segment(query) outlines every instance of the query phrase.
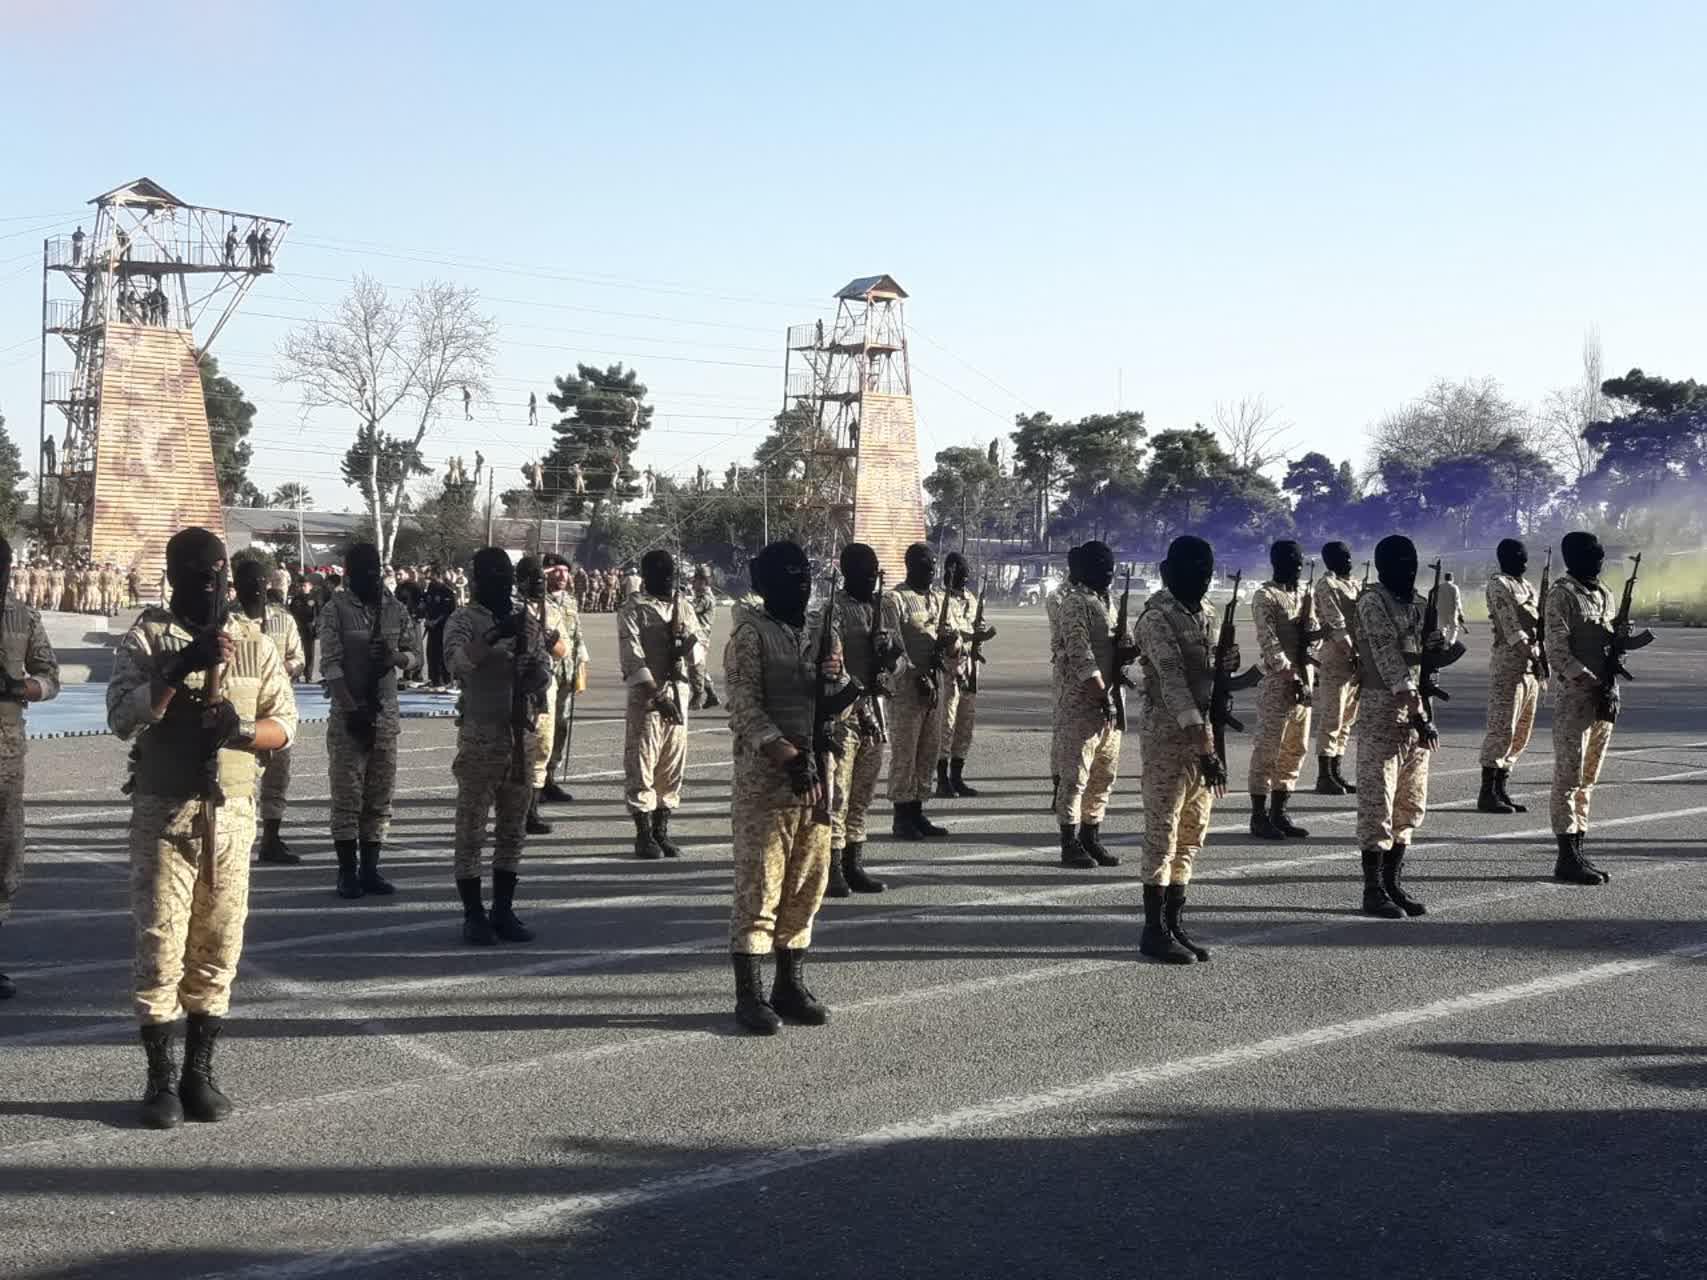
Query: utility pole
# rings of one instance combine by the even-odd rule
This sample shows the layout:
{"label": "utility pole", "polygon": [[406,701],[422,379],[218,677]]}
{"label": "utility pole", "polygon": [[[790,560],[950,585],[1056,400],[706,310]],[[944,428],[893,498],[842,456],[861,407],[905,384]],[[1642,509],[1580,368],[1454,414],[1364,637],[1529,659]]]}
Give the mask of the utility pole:
{"label": "utility pole", "polygon": [[763,513],[763,543],[768,546],[770,542],[768,494],[768,459],[760,463]]}
{"label": "utility pole", "polygon": [[299,479],[296,499],[298,522],[299,557],[299,566],[305,573],[307,568],[303,514],[301,481]]}
{"label": "utility pole", "polygon": [[487,519],[486,542],[488,546],[494,545],[494,518],[493,495],[493,473],[488,472],[488,496],[486,513]]}

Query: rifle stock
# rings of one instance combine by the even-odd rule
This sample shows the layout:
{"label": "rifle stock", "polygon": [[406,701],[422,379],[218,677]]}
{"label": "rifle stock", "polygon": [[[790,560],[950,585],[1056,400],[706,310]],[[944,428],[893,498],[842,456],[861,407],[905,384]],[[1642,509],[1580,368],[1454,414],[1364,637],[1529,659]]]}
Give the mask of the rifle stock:
{"label": "rifle stock", "polygon": [[829,694],[827,678],[823,673],[823,667],[833,653],[836,624],[836,593],[839,587],[839,572],[832,570],[829,592],[827,596],[813,675],[812,741],[810,745],[818,781],[818,800],[813,809],[811,819],[814,825],[830,826],[834,807],[835,761],[831,747],[832,717],[828,712]]}
{"label": "rifle stock", "polygon": [[1302,706],[1311,704],[1314,679],[1311,667],[1320,665],[1310,647],[1325,636],[1325,630],[1314,628],[1314,559],[1309,561],[1309,577],[1305,587],[1296,626],[1297,632],[1291,657],[1298,682],[1297,700]]}
{"label": "rifle stock", "polygon": [[971,645],[969,659],[969,673],[967,683],[967,692],[974,694],[978,693],[978,668],[985,660],[982,654],[982,640],[978,637],[983,628],[985,613],[985,602],[988,584],[987,574],[980,585],[973,622],[973,639]]}
{"label": "rifle stock", "polygon": [[1438,733],[1434,726],[1433,704],[1435,700],[1450,700],[1450,696],[1438,683],[1435,677],[1438,671],[1454,663],[1464,656],[1466,648],[1460,640],[1448,648],[1431,645],[1428,639],[1440,631],[1438,601],[1444,562],[1438,560],[1427,566],[1434,572],[1434,580],[1427,597],[1422,625],[1421,650],[1417,662],[1419,671],[1418,684],[1422,702],[1421,724],[1414,725],[1424,742],[1438,742]]}
{"label": "rifle stock", "polygon": [[[207,777],[201,815],[202,868],[210,892],[217,888],[216,864],[218,832],[218,816],[224,797],[219,781],[219,749],[215,748],[206,762]],[[223,631],[226,615],[226,571],[222,568],[219,572],[215,588],[215,601],[209,630],[216,635]],[[204,706],[211,707],[224,700],[222,687],[223,663],[216,662],[207,672],[203,693]]]}
{"label": "rifle stock", "polygon": [[1108,685],[1113,711],[1113,724],[1121,732],[1127,731],[1128,723],[1125,690],[1131,683],[1120,661],[1119,655],[1127,630],[1129,611],[1131,572],[1129,568],[1125,574],[1123,590],[1117,614],[1112,642],[1114,654]]}
{"label": "rifle stock", "polygon": [[1545,620],[1546,600],[1550,587],[1551,561],[1552,551],[1550,547],[1547,552],[1537,598],[1535,634],[1536,656],[1532,664],[1533,671],[1541,681],[1546,682],[1550,677],[1550,662],[1546,653],[1546,624]]}
{"label": "rifle stock", "polygon": [[1636,553],[1631,558],[1631,571],[1624,584],[1620,606],[1605,646],[1597,708],[1597,720],[1615,724],[1620,708],[1620,699],[1617,682],[1620,677],[1630,680],[1635,678],[1623,664],[1624,654],[1642,648],[1654,640],[1654,634],[1648,629],[1633,635],[1630,630],[1634,590],[1643,553]]}
{"label": "rifle stock", "polygon": [[945,662],[946,642],[945,631],[950,600],[950,595],[945,582],[942,594],[942,601],[937,618],[930,661],[925,677],[930,687],[929,706],[934,709],[939,705],[941,694],[941,684]]}
{"label": "rifle stock", "polygon": [[1259,667],[1253,666],[1236,675],[1224,669],[1224,664],[1235,643],[1236,613],[1243,571],[1234,573],[1232,581],[1232,594],[1224,608],[1212,659],[1209,717],[1214,746],[1214,754],[1220,774],[1219,784],[1225,786],[1227,772],[1226,729],[1244,732],[1244,725],[1232,713],[1232,696],[1234,692],[1252,687],[1260,683],[1262,673]]}

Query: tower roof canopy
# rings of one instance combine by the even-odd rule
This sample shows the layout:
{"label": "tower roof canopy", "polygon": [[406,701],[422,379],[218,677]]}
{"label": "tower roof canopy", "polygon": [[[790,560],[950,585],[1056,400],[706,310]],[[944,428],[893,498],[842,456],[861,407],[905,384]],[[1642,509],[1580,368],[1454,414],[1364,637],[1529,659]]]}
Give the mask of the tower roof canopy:
{"label": "tower roof canopy", "polygon": [[910,295],[889,275],[883,274],[857,278],[841,289],[835,296],[839,299],[853,299],[870,300],[876,298],[896,298],[905,299]]}
{"label": "tower roof canopy", "polygon": [[107,204],[184,206],[183,202],[151,179],[142,177],[92,199],[89,203],[100,205]]}

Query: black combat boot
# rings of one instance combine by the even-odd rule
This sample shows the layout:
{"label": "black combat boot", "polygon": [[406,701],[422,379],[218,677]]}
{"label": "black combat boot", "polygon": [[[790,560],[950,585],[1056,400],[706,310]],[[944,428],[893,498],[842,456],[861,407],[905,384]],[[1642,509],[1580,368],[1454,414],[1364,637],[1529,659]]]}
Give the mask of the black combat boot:
{"label": "black combat boot", "polygon": [[1383,883],[1382,872],[1383,852],[1375,849],[1363,849],[1361,855],[1364,888],[1362,910],[1364,914],[1383,919],[1402,919],[1405,914],[1404,909],[1392,900]]}
{"label": "black combat boot", "polygon": [[1120,865],[1120,858],[1109,851],[1100,841],[1100,823],[1081,823],[1078,830],[1078,841],[1085,851],[1099,866],[1107,867]]}
{"label": "black combat boot", "polygon": [[280,835],[281,820],[263,820],[263,838],[257,854],[259,862],[282,865],[295,865],[301,863],[301,857],[290,850]]}
{"label": "black combat boot", "polygon": [[1335,796],[1346,794],[1344,786],[1340,781],[1334,768],[1334,757],[1323,754],[1318,756],[1318,774],[1314,789],[1316,793]]}
{"label": "black combat boot", "polygon": [[213,1057],[223,1020],[212,1015],[192,1013],[187,1016],[185,1053],[179,1089],[183,1114],[189,1119],[202,1122],[217,1122],[226,1119],[234,1109],[232,1102],[218,1087],[213,1077]]}
{"label": "black combat boot", "polygon": [[1498,770],[1491,767],[1483,767],[1481,771],[1482,777],[1480,790],[1477,801],[1477,808],[1480,812],[1504,815],[1514,812],[1513,808],[1503,800],[1498,791]]}
{"label": "black combat boot", "polygon": [[636,857],[643,860],[658,860],[664,857],[663,850],[654,837],[652,823],[652,814],[645,812],[634,812],[632,816],[636,832],[634,851]]}
{"label": "black combat boot", "polygon": [[487,916],[488,924],[498,939],[510,942],[531,942],[534,938],[534,933],[526,927],[512,909],[518,878],[516,872],[493,870],[494,891],[491,909]]}
{"label": "black combat boot", "polygon": [[1344,755],[1332,757],[1332,763],[1335,780],[1339,783],[1345,794],[1356,794],[1357,787],[1347,780],[1343,772],[1342,763]]}
{"label": "black combat boot", "polygon": [[1308,838],[1308,830],[1298,826],[1287,817],[1286,812],[1291,792],[1273,791],[1270,798],[1271,825],[1284,836],[1290,838]]}
{"label": "black combat boot", "polygon": [[847,885],[855,893],[882,893],[886,887],[885,882],[872,876],[865,868],[863,862],[864,842],[849,842],[842,852],[841,863]]}
{"label": "black combat boot", "polygon": [[1262,839],[1281,840],[1285,838],[1284,833],[1271,821],[1268,810],[1268,796],[1260,794],[1252,794],[1250,798],[1252,810],[1250,822],[1250,835]]}
{"label": "black combat boot", "polygon": [[1579,862],[1592,874],[1598,877],[1602,884],[1610,882],[1610,874],[1589,859],[1585,849],[1586,831],[1580,831],[1574,834],[1574,840],[1575,848]]}
{"label": "black combat boot", "polygon": [[178,1092],[177,1065],[173,1057],[174,1024],[169,1022],[141,1026],[140,1033],[148,1064],[147,1082],[141,1114],[144,1125],[156,1129],[173,1129],[183,1122],[185,1113]]}
{"label": "black combat boot", "polygon": [[715,689],[708,680],[706,685],[703,703],[704,709],[714,709],[721,705],[721,701]]}
{"label": "black combat boot", "polygon": [[774,1035],[780,1030],[781,1020],[766,999],[764,990],[761,955],[736,952],[731,956],[735,977],[737,1001],[735,1015],[738,1024],[749,1032],[760,1035]]}
{"label": "black combat boot", "polygon": [[532,791],[525,819],[525,832],[529,835],[550,835],[554,828],[550,822],[544,819],[539,810],[542,788]]}
{"label": "black combat boot", "polygon": [[924,812],[922,801],[914,802],[913,811],[914,825],[925,838],[942,838],[950,835],[949,830],[930,821]]}
{"label": "black combat boot", "polygon": [[651,814],[651,829],[654,841],[666,858],[681,858],[682,850],[672,842],[669,835],[671,810],[661,805]]}
{"label": "black combat boot", "polygon": [[1209,950],[1196,944],[1183,929],[1182,917],[1187,895],[1187,887],[1182,884],[1171,884],[1165,887],[1162,912],[1163,925],[1177,942],[1191,952],[1198,962],[1207,962],[1212,958]]}
{"label": "black combat boot", "polygon": [[921,808],[920,802],[895,802],[892,825],[892,835],[897,839],[910,842],[924,839],[924,834],[918,827],[914,811]]}
{"label": "black combat boot", "polygon": [[1601,872],[1585,864],[1580,847],[1580,834],[1576,833],[1557,834],[1558,853],[1553,874],[1554,879],[1566,883],[1588,886],[1597,886],[1603,883]]}
{"label": "black combat boot", "polygon": [[1426,914],[1426,906],[1412,897],[1403,889],[1402,874],[1407,845],[1395,843],[1392,848],[1381,855],[1381,884],[1388,898],[1402,910],[1406,916],[1414,917]]}
{"label": "black combat boot", "polygon": [[1197,956],[1176,938],[1164,922],[1165,892],[1163,886],[1146,884],[1142,888],[1145,919],[1139,949],[1142,955],[1169,964],[1191,964],[1196,962]]}
{"label": "black combat boot", "polygon": [[1514,812],[1525,814],[1529,807],[1511,798],[1507,788],[1511,772],[1510,768],[1502,768],[1497,771],[1495,792],[1498,798]]}
{"label": "black combat boot", "polygon": [[951,758],[949,769],[949,785],[954,796],[961,797],[975,797],[979,795],[979,791],[966,783],[963,776],[966,761],[962,758]]}
{"label": "black combat boot", "polygon": [[378,870],[382,846],[380,841],[361,841],[359,848],[359,886],[365,894],[384,896],[395,893],[395,886],[383,877]]}
{"label": "black combat boot", "polygon": [[955,796],[949,773],[949,761],[945,758],[939,758],[936,767],[937,772],[935,794],[937,798],[949,799]]}
{"label": "black combat boot", "polygon": [[1077,869],[1091,869],[1097,865],[1096,861],[1080,841],[1077,825],[1072,824],[1060,824],[1061,866]]}
{"label": "black combat boot", "polygon": [[573,796],[555,780],[548,780],[544,787],[539,791],[538,800],[551,804],[568,803],[573,802]]}
{"label": "black combat boot", "polygon": [[774,1012],[783,1019],[804,1025],[820,1026],[829,1022],[830,1010],[815,998],[804,983],[802,970],[806,953],[805,948],[785,948],[778,946],[775,950],[777,971],[769,1002]]}
{"label": "black combat boot", "polygon": [[828,876],[824,897],[840,899],[851,896],[851,890],[847,881],[843,864],[843,850],[832,848],[830,851]]}
{"label": "black combat boot", "polygon": [[347,899],[360,899],[364,893],[358,874],[358,843],[354,840],[337,840],[334,844],[338,863],[337,892],[340,897]]}
{"label": "black combat boot", "polygon": [[494,946],[497,941],[497,934],[492,925],[482,902],[480,877],[458,878],[455,883],[464,908],[463,937],[466,944],[478,946]]}

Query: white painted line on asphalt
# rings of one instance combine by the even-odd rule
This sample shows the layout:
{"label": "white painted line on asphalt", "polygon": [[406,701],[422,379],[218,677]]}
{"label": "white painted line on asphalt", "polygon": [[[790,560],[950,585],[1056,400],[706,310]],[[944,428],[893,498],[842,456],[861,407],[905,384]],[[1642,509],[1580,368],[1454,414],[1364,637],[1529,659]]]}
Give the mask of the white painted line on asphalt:
{"label": "white painted line on asphalt", "polygon": [[251,974],[290,996],[303,1001],[313,1000],[331,1016],[356,1023],[356,1030],[375,1038],[405,1055],[426,1062],[442,1071],[453,1072],[465,1069],[466,1063],[453,1055],[439,1049],[418,1037],[394,1032],[382,1021],[369,1018],[365,1011],[355,1009],[346,1004],[326,1004],[322,995],[308,987],[262,967],[248,964]]}
{"label": "white painted line on asphalt", "polygon": [[564,1197],[510,1212],[462,1221],[392,1240],[281,1262],[267,1262],[219,1273],[221,1280],[289,1280],[406,1263],[421,1251],[478,1242],[500,1243],[523,1237],[560,1234],[586,1219],[757,1181],[781,1173],[1067,1109],[1086,1106],[1129,1093],[1376,1036],[1481,1013],[1515,1003],[1547,998],[1707,955],[1707,942],[1698,942],[1644,958],[1609,962],[1273,1037],[1174,1060],[1129,1068],[1038,1092],[1005,1096],[819,1143],[802,1145],[652,1178],[621,1190]]}

